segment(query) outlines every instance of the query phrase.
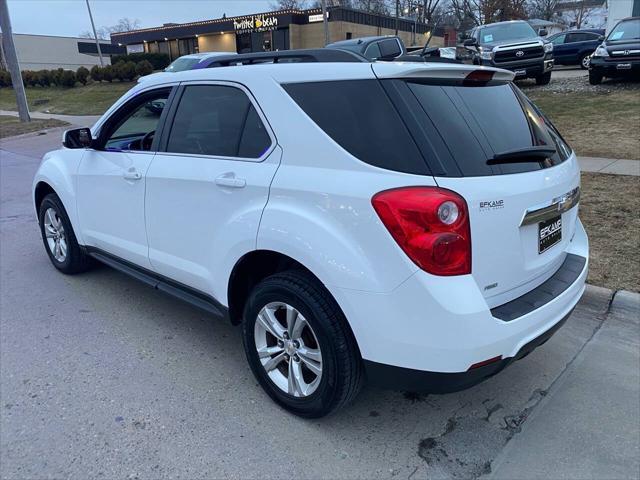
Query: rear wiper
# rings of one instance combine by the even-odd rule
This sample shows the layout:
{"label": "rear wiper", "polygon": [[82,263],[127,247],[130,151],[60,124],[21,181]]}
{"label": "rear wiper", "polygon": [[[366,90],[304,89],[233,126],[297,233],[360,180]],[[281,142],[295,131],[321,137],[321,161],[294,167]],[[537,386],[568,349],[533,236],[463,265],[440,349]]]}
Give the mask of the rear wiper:
{"label": "rear wiper", "polygon": [[488,159],[486,163],[490,165],[505,163],[540,162],[552,155],[556,153],[556,149],[549,147],[526,147],[526,148],[511,150],[495,154],[492,159]]}

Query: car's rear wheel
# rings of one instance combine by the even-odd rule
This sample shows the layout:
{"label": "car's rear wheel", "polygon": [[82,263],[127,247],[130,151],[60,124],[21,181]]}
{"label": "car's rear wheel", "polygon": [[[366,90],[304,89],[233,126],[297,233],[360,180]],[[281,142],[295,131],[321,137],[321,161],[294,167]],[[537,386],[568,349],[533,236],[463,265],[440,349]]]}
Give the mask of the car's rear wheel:
{"label": "car's rear wheel", "polygon": [[336,302],[321,284],[309,274],[296,271],[288,271],[271,276],[264,280],[253,289],[244,310],[243,325],[243,342],[248,361],[254,374],[265,391],[280,405],[291,412],[302,417],[315,418],[329,414],[355,398],[363,382],[362,364],[356,342],[344,316]]}
{"label": "car's rear wheel", "polygon": [[47,253],[54,267],[64,273],[70,274],[79,273],[86,270],[91,264],[91,258],[86,255],[78,243],[66,211],[60,199],[54,192],[44,198],[39,207],[39,221],[43,242]]}
{"label": "car's rear wheel", "polygon": [[580,60],[580,64],[581,68],[586,70],[588,69],[590,64],[591,54],[585,54],[581,56]]}
{"label": "car's rear wheel", "polygon": [[551,77],[551,72],[546,73],[539,76],[535,77],[536,84],[539,85],[546,85],[550,83]]}
{"label": "car's rear wheel", "polygon": [[592,85],[600,85],[603,79],[603,75],[597,71],[591,70],[589,72],[589,83]]}

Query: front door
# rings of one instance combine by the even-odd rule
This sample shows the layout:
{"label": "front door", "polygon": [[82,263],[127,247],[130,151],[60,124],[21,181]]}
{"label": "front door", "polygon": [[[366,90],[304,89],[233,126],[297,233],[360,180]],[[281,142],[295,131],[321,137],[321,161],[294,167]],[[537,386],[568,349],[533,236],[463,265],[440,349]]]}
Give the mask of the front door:
{"label": "front door", "polygon": [[146,218],[149,243],[149,259],[155,271],[188,286],[212,295],[227,289],[216,283],[227,282],[223,273],[240,253],[254,249],[260,218],[268,197],[269,187],[280,160],[280,152],[272,135],[247,90],[236,85],[220,83],[185,84],[176,95],[177,108],[167,121],[167,128],[160,147],[147,174]]}
{"label": "front door", "polygon": [[103,125],[95,149],[89,149],[83,157],[77,175],[77,209],[84,241],[87,246],[95,247],[143,267],[150,268],[144,216],[145,188],[145,175],[155,153],[155,132],[158,128],[171,88],[165,88],[140,94],[125,104]]}

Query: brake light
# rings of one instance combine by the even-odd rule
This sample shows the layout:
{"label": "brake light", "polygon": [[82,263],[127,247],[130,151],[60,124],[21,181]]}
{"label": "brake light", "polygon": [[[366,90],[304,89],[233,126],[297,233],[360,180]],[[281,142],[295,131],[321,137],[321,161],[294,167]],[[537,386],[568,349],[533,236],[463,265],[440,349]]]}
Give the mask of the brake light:
{"label": "brake light", "polygon": [[404,187],[377,193],[372,199],[372,204],[381,220],[394,239],[411,260],[428,273],[444,276],[471,274],[471,239],[467,204],[461,196],[452,191],[436,187]]}

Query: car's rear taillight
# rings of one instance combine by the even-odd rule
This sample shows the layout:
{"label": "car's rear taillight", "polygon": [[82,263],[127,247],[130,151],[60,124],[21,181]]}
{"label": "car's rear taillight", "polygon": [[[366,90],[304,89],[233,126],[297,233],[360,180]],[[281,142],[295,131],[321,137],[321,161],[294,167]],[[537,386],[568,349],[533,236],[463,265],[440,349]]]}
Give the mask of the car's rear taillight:
{"label": "car's rear taillight", "polygon": [[428,273],[445,276],[471,274],[471,244],[468,209],[465,200],[459,195],[452,191],[436,187],[403,187],[378,193],[372,199],[372,204],[383,223],[395,240],[412,261]]}

